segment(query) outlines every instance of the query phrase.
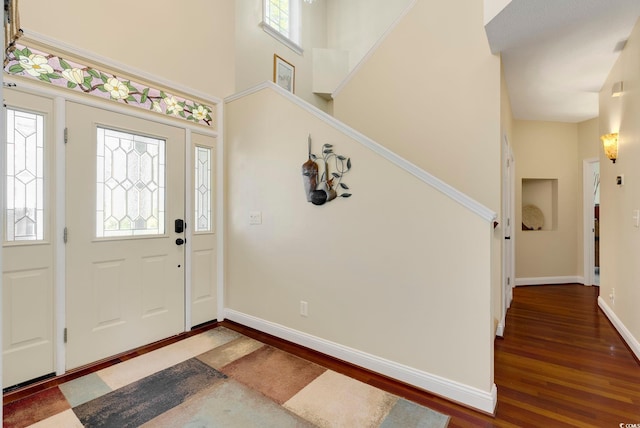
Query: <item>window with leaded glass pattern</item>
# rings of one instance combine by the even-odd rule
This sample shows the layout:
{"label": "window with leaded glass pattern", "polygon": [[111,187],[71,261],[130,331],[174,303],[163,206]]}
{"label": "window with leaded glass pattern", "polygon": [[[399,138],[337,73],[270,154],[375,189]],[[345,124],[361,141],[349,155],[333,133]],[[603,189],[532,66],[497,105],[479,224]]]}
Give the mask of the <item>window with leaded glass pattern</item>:
{"label": "window with leaded glass pattern", "polygon": [[25,241],[44,240],[45,230],[44,181],[44,116],[38,114],[7,108],[6,113],[7,142],[6,147],[6,201],[5,224],[5,240],[9,242],[14,241]]}
{"label": "window with leaded glass pattern", "polygon": [[208,147],[195,146],[195,178],[194,182],[195,186],[195,211],[194,216],[196,225],[195,232],[208,232],[212,230],[212,219],[211,204],[212,190],[211,169],[212,149]]}
{"label": "window with leaded glass pattern", "polygon": [[112,237],[150,235],[161,235],[165,233],[165,141],[145,136],[105,128],[97,127],[97,188],[96,237]]}

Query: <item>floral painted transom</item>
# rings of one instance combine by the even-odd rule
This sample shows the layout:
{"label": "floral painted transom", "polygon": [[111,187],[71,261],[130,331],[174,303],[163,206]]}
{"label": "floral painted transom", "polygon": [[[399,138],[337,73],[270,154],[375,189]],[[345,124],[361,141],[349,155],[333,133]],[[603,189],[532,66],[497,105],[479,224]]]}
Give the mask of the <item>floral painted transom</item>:
{"label": "floral painted transom", "polygon": [[139,83],[61,58],[55,55],[35,50],[23,45],[16,45],[16,49],[11,52],[5,71],[13,75],[21,75],[74,90],[98,96],[153,111],[162,114],[173,116],[197,123],[209,126],[214,126],[212,116],[214,112],[212,107],[172,95],[160,90],[148,87]]}

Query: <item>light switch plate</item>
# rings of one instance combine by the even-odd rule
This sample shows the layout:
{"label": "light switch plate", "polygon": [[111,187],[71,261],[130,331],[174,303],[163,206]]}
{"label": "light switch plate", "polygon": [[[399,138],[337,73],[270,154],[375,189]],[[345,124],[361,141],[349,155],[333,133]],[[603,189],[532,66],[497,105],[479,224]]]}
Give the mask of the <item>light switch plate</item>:
{"label": "light switch plate", "polygon": [[261,211],[251,211],[249,214],[249,224],[252,225],[261,225],[262,223],[262,215]]}

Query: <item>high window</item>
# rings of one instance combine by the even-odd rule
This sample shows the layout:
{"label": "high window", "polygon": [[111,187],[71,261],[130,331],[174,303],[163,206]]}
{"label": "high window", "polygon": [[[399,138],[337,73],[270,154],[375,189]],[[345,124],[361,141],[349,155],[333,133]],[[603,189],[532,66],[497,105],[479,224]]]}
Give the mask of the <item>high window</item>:
{"label": "high window", "polygon": [[286,45],[297,53],[302,54],[300,31],[300,6],[301,0],[264,0],[263,13],[263,27],[265,31]]}

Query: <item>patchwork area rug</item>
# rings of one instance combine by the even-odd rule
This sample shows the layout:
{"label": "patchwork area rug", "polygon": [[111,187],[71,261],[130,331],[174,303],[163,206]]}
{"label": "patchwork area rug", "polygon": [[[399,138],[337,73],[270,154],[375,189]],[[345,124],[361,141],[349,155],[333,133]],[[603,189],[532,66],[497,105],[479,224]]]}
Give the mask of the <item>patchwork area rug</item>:
{"label": "patchwork area rug", "polygon": [[8,427],[194,427],[414,427],[439,428],[448,426],[449,417],[247,337],[226,328],[220,327],[47,390],[5,406],[3,426]]}

